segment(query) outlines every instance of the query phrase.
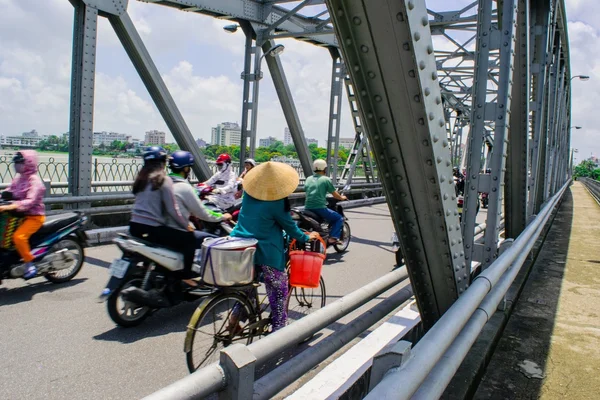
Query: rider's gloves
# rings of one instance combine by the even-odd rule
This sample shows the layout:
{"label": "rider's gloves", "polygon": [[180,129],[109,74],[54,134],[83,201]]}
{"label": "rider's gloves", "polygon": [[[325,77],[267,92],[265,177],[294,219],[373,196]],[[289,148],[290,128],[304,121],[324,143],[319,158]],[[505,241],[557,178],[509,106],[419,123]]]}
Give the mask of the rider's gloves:
{"label": "rider's gloves", "polygon": [[220,194],[222,193],[221,189],[215,189],[211,192],[214,194]]}

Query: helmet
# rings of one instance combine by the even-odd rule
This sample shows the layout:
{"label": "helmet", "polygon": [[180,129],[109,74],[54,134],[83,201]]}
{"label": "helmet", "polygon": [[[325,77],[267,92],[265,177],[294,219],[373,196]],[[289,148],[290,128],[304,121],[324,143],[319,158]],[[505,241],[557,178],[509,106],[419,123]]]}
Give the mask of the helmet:
{"label": "helmet", "polygon": [[161,147],[157,146],[147,147],[143,154],[143,157],[144,161],[158,160],[159,161],[166,161],[167,157],[167,152]]}
{"label": "helmet", "polygon": [[14,164],[24,163],[25,161],[25,159],[22,153],[21,152],[17,152],[14,156],[12,160]]}
{"label": "helmet", "polygon": [[326,161],[321,159],[318,159],[314,161],[313,166],[313,170],[316,172],[321,171],[325,171],[327,167],[327,165]]}
{"label": "helmet", "polygon": [[244,161],[244,164],[251,164],[254,168],[256,165],[256,163],[254,159],[250,158],[249,158]]}
{"label": "helmet", "polygon": [[192,166],[194,163],[194,158],[190,152],[181,150],[177,150],[169,158],[169,167],[172,169],[181,169],[185,167]]}
{"label": "helmet", "polygon": [[232,161],[231,157],[227,154],[225,153],[219,155],[216,160],[216,164],[221,164],[225,163],[230,164]]}

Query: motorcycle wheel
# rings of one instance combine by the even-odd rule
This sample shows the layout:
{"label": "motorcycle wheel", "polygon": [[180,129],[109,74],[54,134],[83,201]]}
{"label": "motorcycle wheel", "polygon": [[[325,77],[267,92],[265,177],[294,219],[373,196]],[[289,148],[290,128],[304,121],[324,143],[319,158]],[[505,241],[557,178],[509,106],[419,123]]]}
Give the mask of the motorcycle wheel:
{"label": "motorcycle wheel", "polygon": [[342,237],[341,244],[334,244],[333,246],[336,251],[336,252],[341,253],[345,252],[347,249],[351,240],[351,230],[349,225],[345,220],[344,222],[342,232]]}
{"label": "motorcycle wheel", "polygon": [[45,279],[55,284],[68,282],[74,278],[78,274],[82,267],[85,257],[84,250],[80,243],[75,238],[65,238],[54,245],[50,253],[65,249],[75,257],[75,260],[72,266],[68,268],[48,273],[44,275]]}
{"label": "motorcycle wheel", "polygon": [[138,276],[134,276],[126,281],[111,293],[107,300],[107,310],[110,317],[117,325],[124,327],[133,327],[142,323],[148,316],[152,310],[148,307],[144,306],[138,306],[137,304],[125,301],[121,296],[122,291],[132,286],[139,287],[142,285],[142,278]]}

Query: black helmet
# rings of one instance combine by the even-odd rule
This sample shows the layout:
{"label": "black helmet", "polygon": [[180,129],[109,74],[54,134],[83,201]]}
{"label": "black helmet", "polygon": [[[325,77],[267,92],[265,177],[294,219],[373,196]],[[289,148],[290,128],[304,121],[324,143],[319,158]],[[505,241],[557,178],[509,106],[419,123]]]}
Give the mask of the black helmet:
{"label": "black helmet", "polygon": [[166,161],[167,157],[167,152],[162,147],[158,146],[153,146],[146,148],[143,154],[143,157],[144,161]]}
{"label": "black helmet", "polygon": [[169,158],[169,167],[172,169],[181,169],[185,167],[190,166],[190,167],[194,165],[194,158],[192,154],[188,151],[178,150],[173,153]]}
{"label": "black helmet", "polygon": [[25,159],[22,153],[21,152],[17,152],[12,159],[13,163],[17,164],[25,162]]}

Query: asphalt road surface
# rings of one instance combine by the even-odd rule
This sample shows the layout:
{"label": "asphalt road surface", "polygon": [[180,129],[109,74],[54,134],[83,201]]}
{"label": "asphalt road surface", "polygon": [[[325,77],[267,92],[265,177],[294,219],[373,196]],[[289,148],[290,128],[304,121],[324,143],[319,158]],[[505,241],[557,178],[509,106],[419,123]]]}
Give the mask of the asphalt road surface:
{"label": "asphalt road surface", "polygon": [[[138,327],[126,329],[115,326],[106,313],[106,305],[96,301],[108,278],[108,267],[113,259],[120,257],[121,253],[114,245],[86,248],[86,262],[79,275],[69,283],[56,285],[39,278],[26,282],[19,280],[4,281],[0,293],[0,399],[131,399],[143,397],[187,375],[183,346],[185,327],[197,304],[189,303],[155,313]],[[390,242],[393,229],[387,206],[383,205],[346,211],[351,225],[353,238],[347,253],[339,256],[331,250],[323,273],[326,284],[329,304],[392,270],[395,264]],[[353,319],[349,316],[330,327],[334,329]]]}

